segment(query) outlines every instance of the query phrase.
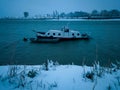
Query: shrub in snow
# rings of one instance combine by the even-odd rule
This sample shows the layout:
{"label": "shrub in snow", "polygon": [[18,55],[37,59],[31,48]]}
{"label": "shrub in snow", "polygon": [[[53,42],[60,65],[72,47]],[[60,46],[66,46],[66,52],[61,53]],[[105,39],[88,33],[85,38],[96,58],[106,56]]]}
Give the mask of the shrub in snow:
{"label": "shrub in snow", "polygon": [[117,76],[116,78],[118,82],[119,87],[120,85],[120,76]]}
{"label": "shrub in snow", "polygon": [[118,67],[116,64],[112,63],[111,62],[110,68],[112,68],[111,71],[112,74],[112,71],[115,72],[117,71]]}
{"label": "shrub in snow", "polygon": [[39,81],[41,82],[37,81],[37,87],[44,88],[46,88],[44,86],[46,85],[42,82],[44,81],[42,80]]}
{"label": "shrub in snow", "polygon": [[116,61],[116,64],[112,63],[111,64],[112,71],[116,72],[119,68],[120,70],[120,62],[118,61]]}
{"label": "shrub in snow", "polygon": [[[95,62],[94,66],[93,64],[93,69],[90,71],[85,71],[85,67],[83,65],[83,77],[86,79],[87,78],[93,81],[94,81],[94,78],[98,76],[98,77],[102,77],[105,71],[103,67],[100,67],[99,62],[97,63]],[[87,72],[87,73],[86,74],[86,72]]]}
{"label": "shrub in snow", "polygon": [[57,69],[56,68],[57,65],[58,67],[59,63],[57,62],[53,62],[52,60],[48,60],[42,65],[42,69],[47,71],[52,69],[53,70]]}
{"label": "shrub in snow", "polygon": [[58,62],[53,62],[52,60],[48,60],[48,69],[51,70],[56,70],[56,66],[60,65],[59,64]]}
{"label": "shrub in snow", "polygon": [[42,66],[42,70],[48,71],[49,70],[48,65],[48,61],[46,61]]}
{"label": "shrub in snow", "polygon": [[120,62],[118,61],[116,61],[117,69],[120,69]]}
{"label": "shrub in snow", "polygon": [[34,83],[33,81],[34,85],[36,85],[36,89],[34,90],[52,90],[57,87],[58,87],[58,83],[54,81],[55,82],[47,82],[43,80],[41,80]]}
{"label": "shrub in snow", "polygon": [[8,77],[10,77],[10,78],[15,76],[16,74],[17,76],[17,66],[15,65],[11,66],[9,66],[8,71]]}
{"label": "shrub in snow", "polygon": [[47,88],[50,90],[53,88],[57,87],[59,85],[55,82],[50,84],[48,82],[49,87]]}
{"label": "shrub in snow", "polygon": [[50,68],[54,67],[54,62],[52,60],[48,60],[48,69],[52,69]]}
{"label": "shrub in snow", "polygon": [[20,73],[17,77],[17,81],[18,80],[16,88],[23,87],[25,87],[27,83],[25,74],[24,73]]}
{"label": "shrub in snow", "polygon": [[[112,74],[112,73],[117,71],[119,69],[119,65],[117,64],[111,63],[109,67],[106,68],[106,72],[110,74]],[[117,61],[117,63],[118,63],[118,62]]]}
{"label": "shrub in snow", "polygon": [[48,66],[49,62],[48,59],[45,63],[45,70],[48,71],[49,70]]}
{"label": "shrub in snow", "polygon": [[110,84],[107,88],[107,90],[112,90],[112,88]]}
{"label": "shrub in snow", "polygon": [[100,66],[99,62],[96,63],[95,61],[95,64],[93,66],[93,70],[94,74],[100,77],[102,77],[102,76],[104,73],[104,68]]}
{"label": "shrub in snow", "polygon": [[86,78],[90,79],[90,80],[94,81],[94,73],[92,72],[87,72],[86,74]]}
{"label": "shrub in snow", "polygon": [[36,76],[37,72],[36,71],[32,69],[32,70],[28,72],[27,76],[31,78],[34,78]]}
{"label": "shrub in snow", "polygon": [[43,65],[43,69],[47,71],[51,68],[50,67],[54,66],[53,65],[52,59],[51,61],[47,60]]}

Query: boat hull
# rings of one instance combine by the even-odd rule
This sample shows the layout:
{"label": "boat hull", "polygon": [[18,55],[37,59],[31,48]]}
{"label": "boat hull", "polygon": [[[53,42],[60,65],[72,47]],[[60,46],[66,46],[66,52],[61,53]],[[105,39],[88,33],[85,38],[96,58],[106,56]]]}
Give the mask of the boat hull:
{"label": "boat hull", "polygon": [[74,40],[72,41],[77,40],[89,40],[89,38],[88,37],[74,38],[59,38],[51,37],[53,38],[49,37],[43,37],[39,38],[30,38],[30,41],[34,43],[56,43],[62,41],[69,41]]}
{"label": "boat hull", "polygon": [[60,41],[64,41],[75,40],[89,40],[91,38],[87,37],[81,37],[79,38],[60,38],[59,37]]}
{"label": "boat hull", "polygon": [[30,38],[30,41],[34,43],[55,43],[59,42],[59,39],[57,38]]}

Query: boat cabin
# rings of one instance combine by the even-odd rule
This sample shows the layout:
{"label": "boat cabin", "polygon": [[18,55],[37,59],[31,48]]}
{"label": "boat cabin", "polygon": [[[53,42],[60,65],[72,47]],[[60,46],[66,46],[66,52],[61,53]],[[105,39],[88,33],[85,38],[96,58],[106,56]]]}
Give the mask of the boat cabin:
{"label": "boat cabin", "polygon": [[78,38],[82,37],[81,36],[80,32],[72,30],[70,30],[67,28],[63,28],[60,30],[49,30],[49,31],[45,33],[41,32],[37,32],[37,36],[39,37],[40,36],[44,37],[42,36],[48,37],[52,37],[65,38],[75,38],[73,37]]}

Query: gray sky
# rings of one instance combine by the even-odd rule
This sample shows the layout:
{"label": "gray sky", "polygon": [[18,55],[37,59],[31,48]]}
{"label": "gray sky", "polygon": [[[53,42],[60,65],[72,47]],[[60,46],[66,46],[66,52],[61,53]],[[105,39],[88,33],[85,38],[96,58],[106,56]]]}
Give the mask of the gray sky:
{"label": "gray sky", "polygon": [[23,12],[26,11],[28,11],[31,17],[32,16],[40,14],[52,13],[55,9],[56,10],[60,12],[64,12],[79,11],[83,11],[90,12],[95,9],[100,11],[101,10],[105,9],[108,10],[112,9],[116,9],[120,10],[120,0],[0,0],[0,17],[9,16],[14,16],[18,17],[19,16],[23,16]]}

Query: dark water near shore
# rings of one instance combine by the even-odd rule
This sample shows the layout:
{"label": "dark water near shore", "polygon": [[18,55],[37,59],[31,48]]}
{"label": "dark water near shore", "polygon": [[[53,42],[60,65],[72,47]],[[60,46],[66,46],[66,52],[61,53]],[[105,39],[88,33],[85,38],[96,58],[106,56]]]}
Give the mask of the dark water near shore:
{"label": "dark water near shore", "polygon": [[[18,64],[40,64],[44,63],[47,59],[55,61],[57,61],[61,64],[71,64],[73,61],[75,65],[76,64],[81,65],[83,61],[88,65],[92,65],[92,64],[96,59],[99,60],[102,65],[106,65],[111,62],[115,62],[116,60],[120,61],[120,21],[69,21],[39,21],[35,20],[35,21],[13,20],[3,20],[5,21],[0,21],[0,64],[8,64],[16,62]],[[65,24],[66,26],[68,22],[69,24],[69,28],[74,30],[78,30],[81,32],[86,32],[90,34],[92,38],[91,40],[87,41],[82,40],[76,41],[72,41],[62,42],[54,44],[47,43],[34,44],[29,42],[24,42],[22,41],[23,37],[35,37],[35,33],[31,30],[46,31],[50,29],[61,29]]]}

